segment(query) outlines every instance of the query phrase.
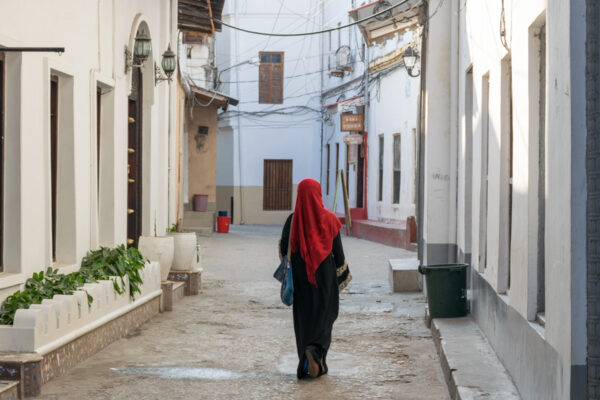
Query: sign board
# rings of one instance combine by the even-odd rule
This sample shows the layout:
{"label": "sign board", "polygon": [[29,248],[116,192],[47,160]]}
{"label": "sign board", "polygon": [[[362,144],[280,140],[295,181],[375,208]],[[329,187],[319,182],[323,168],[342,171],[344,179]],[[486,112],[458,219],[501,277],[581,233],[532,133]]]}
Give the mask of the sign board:
{"label": "sign board", "polygon": [[341,131],[364,131],[364,114],[351,114],[341,114],[340,119]]}
{"label": "sign board", "polygon": [[363,136],[360,134],[349,134],[345,136],[344,136],[343,140],[345,144],[351,145],[355,145],[362,144],[363,142]]}

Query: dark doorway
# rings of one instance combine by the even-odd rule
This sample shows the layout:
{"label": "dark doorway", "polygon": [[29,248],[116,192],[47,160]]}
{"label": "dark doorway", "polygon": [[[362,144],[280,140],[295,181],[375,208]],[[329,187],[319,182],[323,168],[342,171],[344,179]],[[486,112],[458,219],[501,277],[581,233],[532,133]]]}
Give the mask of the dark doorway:
{"label": "dark doorway", "polygon": [[99,198],[100,178],[100,155],[101,133],[101,95],[102,95],[100,86],[99,88],[98,86],[96,98],[97,102],[96,106],[97,106],[97,137],[97,176],[98,196]]}
{"label": "dark doorway", "polygon": [[363,208],[364,192],[364,146],[359,143],[357,151],[357,167],[356,180],[357,178],[356,186],[357,190],[356,203],[356,208]]}
{"label": "dark doorway", "polygon": [[56,261],[56,237],[57,231],[56,227],[57,217],[57,167],[58,145],[58,76],[51,76],[50,105],[50,125],[51,165],[51,197],[52,233],[52,260]]}
{"label": "dark doorway", "polygon": [[4,218],[3,220],[4,194],[4,61],[3,54],[0,52],[0,272],[3,272],[3,227]]}
{"label": "dark doorway", "polygon": [[141,156],[142,142],[142,105],[143,101],[142,90],[142,74],[139,68],[132,69],[132,88],[128,103],[128,177],[127,226],[127,246],[137,247],[138,239],[141,233],[142,191],[142,160]]}

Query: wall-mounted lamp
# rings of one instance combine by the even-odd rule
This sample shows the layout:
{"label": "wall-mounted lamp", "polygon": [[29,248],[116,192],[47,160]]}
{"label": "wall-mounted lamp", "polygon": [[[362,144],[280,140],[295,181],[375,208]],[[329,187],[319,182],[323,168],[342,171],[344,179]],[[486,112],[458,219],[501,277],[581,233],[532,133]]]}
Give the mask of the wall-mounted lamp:
{"label": "wall-mounted lamp", "polygon": [[[127,73],[130,68],[137,67],[141,67],[150,54],[151,50],[151,38],[148,32],[143,28],[136,36],[133,48],[133,55],[125,45],[125,73]],[[134,61],[139,61],[139,64],[135,64]]]}
{"label": "wall-mounted lamp", "polygon": [[171,81],[171,77],[175,70],[177,65],[176,54],[171,50],[170,43],[168,49],[163,53],[162,58],[161,64],[164,76],[160,69],[155,62],[155,86],[159,82],[164,80]]}
{"label": "wall-mounted lamp", "polygon": [[417,77],[421,74],[419,69],[416,74],[412,74],[415,67],[419,57],[417,52],[410,46],[404,51],[403,56],[404,65],[410,77]]}

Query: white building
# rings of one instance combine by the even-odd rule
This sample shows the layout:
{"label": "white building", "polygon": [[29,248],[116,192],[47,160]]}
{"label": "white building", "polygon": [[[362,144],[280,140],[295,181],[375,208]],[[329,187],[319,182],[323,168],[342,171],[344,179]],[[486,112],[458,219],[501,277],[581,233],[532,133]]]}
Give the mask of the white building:
{"label": "white building", "polygon": [[[168,174],[171,158],[169,140],[174,128],[176,112],[175,87],[164,82],[155,83],[155,63],[160,64],[162,55],[170,43],[176,44],[177,24],[177,0],[90,2],[68,0],[58,5],[54,2],[34,1],[25,6],[21,1],[4,1],[0,15],[0,48],[0,76],[3,111],[0,126],[3,132],[2,151],[2,224],[0,300],[15,291],[34,272],[53,266],[67,272],[77,268],[86,252],[99,246],[112,246],[137,240],[138,235],[151,233],[155,226],[162,233],[172,220],[174,208],[168,194],[174,183]],[[125,49],[132,54],[136,40],[143,33],[151,38],[151,53],[141,67],[126,67]],[[29,51],[8,51],[17,47],[64,47],[64,53]]]}
{"label": "white building", "polygon": [[[322,80],[323,84],[322,103],[327,113],[323,126],[321,171],[323,194],[326,206],[341,215],[345,212],[341,183],[336,183],[339,170],[344,170],[347,183],[349,205],[354,222],[360,226],[367,220],[378,222],[372,227],[385,228],[376,234],[364,234],[358,229],[353,229],[351,234],[373,240],[390,239],[390,244],[402,245],[390,238],[405,228],[406,218],[415,216],[416,190],[416,133],[418,114],[420,79],[409,75],[403,61],[403,54],[408,46],[419,48],[419,32],[408,30],[411,26],[401,26],[372,41],[355,25],[320,36],[323,71]],[[376,2],[367,5],[347,0],[338,0],[323,3],[323,29],[339,27],[380,12],[390,6],[382,2],[383,8]],[[358,114],[364,121],[363,127],[354,131],[341,131],[341,120],[345,113]],[[389,15],[382,15],[377,18],[370,18],[369,23],[385,24]],[[346,144],[351,137],[359,139],[361,144]]]}
{"label": "white building", "polygon": [[[283,223],[294,207],[296,186],[304,178],[319,179],[320,155],[320,95],[321,85],[319,72],[322,68],[319,53],[319,36],[273,37],[251,34],[225,27],[216,37],[216,55],[220,84],[218,89],[239,100],[239,106],[219,115],[217,171],[217,209],[233,213],[233,223]],[[305,32],[318,30],[322,24],[319,18],[320,2],[316,0],[298,1],[264,1],[256,2],[234,0],[226,2],[223,14],[224,22],[249,30],[264,32]]]}
{"label": "white building", "polygon": [[586,329],[586,266],[585,103],[584,77],[585,5],[583,1],[494,1],[481,2],[461,1],[429,5],[423,72],[426,77],[422,132],[421,191],[420,255],[424,265],[457,261],[470,263],[471,312],[525,399],[553,399],[584,398],[586,391],[587,344]]}

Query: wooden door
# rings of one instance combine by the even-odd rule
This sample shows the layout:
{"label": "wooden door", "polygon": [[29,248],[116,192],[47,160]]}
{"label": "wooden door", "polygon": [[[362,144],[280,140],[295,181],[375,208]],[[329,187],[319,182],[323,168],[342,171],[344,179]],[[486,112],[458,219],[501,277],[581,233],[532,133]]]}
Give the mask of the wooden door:
{"label": "wooden door", "polygon": [[57,171],[58,143],[58,77],[52,76],[51,80],[50,101],[50,125],[51,165],[51,207],[52,229],[52,257],[53,261],[56,260],[56,237],[57,231],[56,227],[57,217]]}
{"label": "wooden door", "polygon": [[292,160],[264,160],[264,174],[263,197],[263,210],[291,210],[292,206]]}
{"label": "wooden door", "polygon": [[132,92],[128,102],[128,177],[127,224],[127,245],[137,247],[138,239],[141,233],[142,179],[142,162],[141,158],[142,140],[142,80],[140,68],[134,68],[132,74]]}
{"label": "wooden door", "polygon": [[363,145],[359,144],[357,151],[357,167],[356,180],[357,178],[356,187],[356,204],[357,208],[363,208],[364,202],[363,204],[364,194],[364,156]]}
{"label": "wooden door", "polygon": [[3,218],[4,214],[3,210],[4,206],[4,132],[4,61],[3,54],[0,52],[0,272],[3,272],[3,232],[4,228],[3,224],[4,220]]}

